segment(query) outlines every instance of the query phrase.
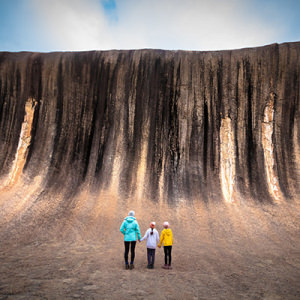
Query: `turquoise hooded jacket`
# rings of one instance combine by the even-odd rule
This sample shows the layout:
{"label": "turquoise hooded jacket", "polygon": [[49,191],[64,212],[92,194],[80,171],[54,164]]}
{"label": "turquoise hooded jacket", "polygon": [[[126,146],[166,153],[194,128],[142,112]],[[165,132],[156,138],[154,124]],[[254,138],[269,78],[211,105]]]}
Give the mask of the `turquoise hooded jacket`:
{"label": "turquoise hooded jacket", "polygon": [[136,220],[136,218],[131,216],[127,216],[129,217],[126,217],[122,224],[120,228],[121,233],[125,234],[124,235],[124,241],[130,242],[131,241],[136,241],[138,236],[138,239],[141,239],[141,235],[138,223]]}

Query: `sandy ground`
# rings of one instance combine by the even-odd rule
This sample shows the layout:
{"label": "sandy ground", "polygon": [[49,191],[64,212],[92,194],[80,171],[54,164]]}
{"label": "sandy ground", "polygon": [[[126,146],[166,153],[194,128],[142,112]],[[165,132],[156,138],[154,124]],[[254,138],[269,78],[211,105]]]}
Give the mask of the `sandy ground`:
{"label": "sandy ground", "polygon": [[[40,216],[30,223],[32,210],[18,214],[18,218],[9,218],[9,224],[2,219],[0,241],[0,299],[186,299],[300,299],[300,262],[299,209],[295,203],[277,206],[269,205],[260,206],[254,205],[185,205],[169,206],[165,204],[148,204],[139,202],[121,203],[116,200],[98,202],[96,198],[88,201],[76,200],[77,204],[72,207],[72,217],[61,216],[50,226],[49,222],[39,223],[39,220],[46,220],[46,214]],[[163,261],[163,249],[157,249],[155,269],[149,271],[146,267],[146,241],[136,245],[135,270],[125,270],[123,259],[123,235],[118,231],[122,221],[130,208],[134,208],[143,235],[152,219],[157,222],[157,229],[161,233],[163,221],[169,220],[174,235],[173,256],[173,270],[165,270],[161,268]]]}

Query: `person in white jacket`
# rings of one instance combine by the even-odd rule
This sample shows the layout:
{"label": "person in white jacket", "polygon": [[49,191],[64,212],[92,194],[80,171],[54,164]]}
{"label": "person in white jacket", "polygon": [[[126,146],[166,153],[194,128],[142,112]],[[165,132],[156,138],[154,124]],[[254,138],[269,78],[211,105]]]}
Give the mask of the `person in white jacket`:
{"label": "person in white jacket", "polygon": [[146,239],[147,239],[147,255],[148,263],[147,268],[149,269],[153,269],[154,267],[155,255],[155,251],[156,247],[159,242],[159,235],[158,231],[154,228],[155,226],[155,222],[151,222],[150,225],[150,227],[146,232],[144,236],[141,240],[141,242]]}

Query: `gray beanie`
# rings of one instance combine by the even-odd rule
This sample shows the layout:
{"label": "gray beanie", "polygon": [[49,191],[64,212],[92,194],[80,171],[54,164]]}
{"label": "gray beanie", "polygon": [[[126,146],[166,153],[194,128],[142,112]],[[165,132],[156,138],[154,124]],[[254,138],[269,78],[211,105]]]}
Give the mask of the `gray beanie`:
{"label": "gray beanie", "polygon": [[135,213],[133,210],[131,210],[128,215],[134,217]]}

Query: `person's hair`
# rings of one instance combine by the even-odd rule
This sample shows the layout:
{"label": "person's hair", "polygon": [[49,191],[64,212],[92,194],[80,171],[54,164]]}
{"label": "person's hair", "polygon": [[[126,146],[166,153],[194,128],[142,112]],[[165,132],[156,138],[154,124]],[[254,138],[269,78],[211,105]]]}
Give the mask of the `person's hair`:
{"label": "person's hair", "polygon": [[151,230],[150,234],[153,235],[153,228],[151,226]]}

